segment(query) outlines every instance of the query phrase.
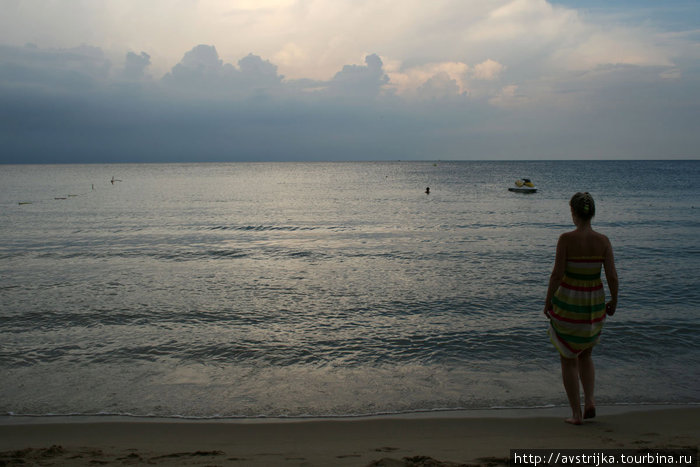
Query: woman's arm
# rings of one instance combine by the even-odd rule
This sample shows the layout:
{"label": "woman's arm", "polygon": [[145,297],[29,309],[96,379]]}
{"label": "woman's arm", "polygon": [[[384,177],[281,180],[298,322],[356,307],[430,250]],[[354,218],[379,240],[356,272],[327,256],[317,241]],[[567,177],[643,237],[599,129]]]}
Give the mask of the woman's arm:
{"label": "woman's arm", "polygon": [[561,235],[558,241],[556,251],[555,262],[553,270],[550,276],[549,284],[545,301],[544,314],[548,316],[548,312],[552,307],[552,298],[555,292],[558,288],[564,275],[566,264],[566,239],[565,235]]}
{"label": "woman's arm", "polygon": [[607,242],[604,262],[604,266],[606,278],[611,297],[611,300],[606,305],[606,313],[611,316],[615,313],[617,305],[618,291],[619,282],[616,270],[612,246],[606,236],[606,242]]}

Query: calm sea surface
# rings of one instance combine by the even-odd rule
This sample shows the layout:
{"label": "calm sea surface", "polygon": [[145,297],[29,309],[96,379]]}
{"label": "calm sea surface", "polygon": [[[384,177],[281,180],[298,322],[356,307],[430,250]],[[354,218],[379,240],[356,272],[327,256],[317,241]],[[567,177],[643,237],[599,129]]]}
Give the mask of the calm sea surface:
{"label": "calm sea surface", "polygon": [[[597,366],[597,397],[599,404],[700,403],[700,181],[700,162],[479,162],[275,163],[0,166],[0,414],[122,414],[196,417],[346,415],[442,409],[566,405],[557,353],[547,339],[543,303],[558,235],[572,228],[567,199],[576,191],[590,191],[598,204],[594,227],[609,236],[614,246],[621,285],[618,313],[606,323],[600,345],[594,350]],[[506,191],[519,177],[531,177],[541,190],[531,196]]]}

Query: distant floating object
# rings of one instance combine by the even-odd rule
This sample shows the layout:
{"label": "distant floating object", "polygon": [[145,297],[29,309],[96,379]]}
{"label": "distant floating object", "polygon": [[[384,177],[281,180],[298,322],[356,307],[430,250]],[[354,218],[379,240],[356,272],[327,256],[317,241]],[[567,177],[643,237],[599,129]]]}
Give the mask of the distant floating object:
{"label": "distant floating object", "polygon": [[18,202],[19,205],[24,205],[33,204],[32,202]]}
{"label": "distant floating object", "polygon": [[123,180],[117,179],[116,178],[115,180],[114,175],[111,180],[111,184],[114,184],[116,182],[120,182]]}
{"label": "distant floating object", "polygon": [[53,199],[58,200],[64,200],[68,198],[64,197],[56,197]]}
{"label": "distant floating object", "polygon": [[428,194],[430,194],[430,188],[428,187],[426,187],[425,193]]}
{"label": "distant floating object", "polygon": [[516,181],[515,183],[516,187],[512,187],[508,188],[508,191],[520,193],[536,193],[537,189],[530,179],[524,178]]}

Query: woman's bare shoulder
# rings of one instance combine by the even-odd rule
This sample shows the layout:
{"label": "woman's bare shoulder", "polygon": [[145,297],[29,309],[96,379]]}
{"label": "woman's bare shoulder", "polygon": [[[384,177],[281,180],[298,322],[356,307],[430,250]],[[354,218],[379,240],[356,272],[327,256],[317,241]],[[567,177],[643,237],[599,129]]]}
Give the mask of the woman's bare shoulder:
{"label": "woman's bare shoulder", "polygon": [[599,232],[595,231],[594,233],[599,240],[607,245],[610,245],[610,241],[607,236]]}
{"label": "woman's bare shoulder", "polygon": [[571,231],[560,234],[557,246],[558,250],[559,250],[569,256],[578,243],[577,236],[575,231]]}
{"label": "woman's bare shoulder", "polygon": [[558,239],[562,242],[570,242],[575,241],[578,235],[576,231],[571,231],[563,233],[562,233]]}

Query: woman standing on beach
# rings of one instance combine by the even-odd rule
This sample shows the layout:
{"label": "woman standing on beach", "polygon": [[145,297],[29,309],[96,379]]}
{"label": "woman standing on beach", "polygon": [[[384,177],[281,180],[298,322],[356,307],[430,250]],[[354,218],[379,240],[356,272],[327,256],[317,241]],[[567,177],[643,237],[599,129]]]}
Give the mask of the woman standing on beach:
{"label": "woman standing on beach", "polygon": [[[591,226],[591,220],[595,214],[595,206],[592,195],[578,192],[570,199],[572,219],[577,229],[561,235],[557,244],[555,263],[549,282],[544,311],[550,322],[548,333],[552,342],[560,353],[563,384],[572,410],[572,417],[565,422],[580,425],[583,419],[595,417],[595,407],[594,392],[595,372],[591,355],[593,347],[599,340],[606,314],[612,316],[617,307],[618,281],[611,244],[607,237],[593,230]],[[600,272],[603,266],[611,297],[607,305]],[[585,400],[583,415],[580,407],[579,378],[583,387]]]}

